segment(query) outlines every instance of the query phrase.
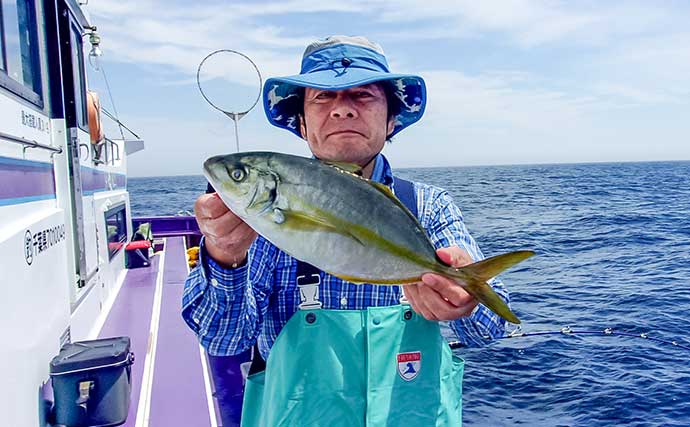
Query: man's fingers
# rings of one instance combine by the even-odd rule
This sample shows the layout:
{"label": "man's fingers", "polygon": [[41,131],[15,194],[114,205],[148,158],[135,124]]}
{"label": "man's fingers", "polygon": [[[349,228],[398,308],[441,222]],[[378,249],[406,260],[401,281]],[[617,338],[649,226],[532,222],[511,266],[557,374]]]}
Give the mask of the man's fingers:
{"label": "man's fingers", "polygon": [[416,284],[412,284],[408,285],[405,285],[405,294],[407,298],[415,312],[422,315],[425,319],[430,320],[438,320],[433,314],[431,310],[427,306],[422,298],[419,293],[419,286]]}
{"label": "man's fingers", "polygon": [[457,295],[452,299],[458,303],[458,305],[445,298],[433,288],[422,282],[405,286],[405,294],[413,309],[427,320],[441,321],[450,320],[454,320],[469,315],[477,304],[476,300],[455,284]]}
{"label": "man's fingers", "polygon": [[224,266],[234,266],[240,261],[244,260],[247,252],[257,235],[255,231],[229,209],[218,196],[217,193],[201,195],[195,202],[195,214],[200,230],[207,240],[206,248],[210,257]]}
{"label": "man's fingers", "polygon": [[444,299],[453,305],[459,307],[468,303],[473,297],[454,281],[445,277],[433,273],[429,273],[422,276],[422,280],[425,286],[435,291]]}
{"label": "man's fingers", "polygon": [[199,225],[204,235],[216,237],[226,235],[230,233],[244,222],[232,212],[228,210],[223,214],[215,218],[199,218]]}
{"label": "man's fingers", "polygon": [[466,311],[466,307],[459,307],[447,301],[439,294],[435,290],[424,285],[420,285],[418,288],[420,298],[422,299],[436,320],[452,320],[462,316]]}
{"label": "man's fingers", "polygon": [[421,306],[420,308],[417,303],[418,297],[418,293],[416,289],[417,284],[406,284],[408,285],[403,285],[404,289],[405,296],[415,312],[422,314]]}
{"label": "man's fingers", "polygon": [[443,248],[437,250],[436,252],[440,259],[445,263],[454,267],[462,267],[470,264],[474,262],[468,252],[456,246],[449,247]]}
{"label": "man's fingers", "polygon": [[196,216],[200,219],[216,219],[226,214],[229,210],[228,208],[216,193],[204,194],[197,198],[194,208]]}
{"label": "man's fingers", "polygon": [[[244,249],[248,248],[256,237],[256,232],[248,225],[240,220],[230,219],[222,223],[218,224],[216,228],[211,228],[206,235],[218,248],[223,249],[241,248]],[[223,217],[216,221],[224,220]]]}

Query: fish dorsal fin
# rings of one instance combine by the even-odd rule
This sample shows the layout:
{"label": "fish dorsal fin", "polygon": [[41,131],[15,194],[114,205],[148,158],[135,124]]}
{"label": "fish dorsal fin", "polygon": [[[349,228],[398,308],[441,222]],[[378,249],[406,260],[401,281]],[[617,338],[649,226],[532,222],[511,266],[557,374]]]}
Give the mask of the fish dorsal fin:
{"label": "fish dorsal fin", "polygon": [[369,180],[367,180],[368,183],[390,198],[397,202],[399,202],[399,200],[392,191],[389,187],[384,184],[375,181]]}
{"label": "fish dorsal fin", "polygon": [[384,184],[372,180],[361,178],[364,180],[392,201],[404,211],[413,221],[419,225],[419,230],[424,230],[419,222],[419,220],[415,216],[400,200],[393,192],[389,187]]}
{"label": "fish dorsal fin", "polygon": [[410,216],[416,220],[409,210],[399,199],[393,192],[389,187],[384,184],[371,180],[365,179],[366,182],[371,185],[391,200],[397,205],[402,208],[409,213]]}
{"label": "fish dorsal fin", "polygon": [[343,162],[329,161],[324,161],[324,163],[350,173],[362,176],[361,175],[362,171],[362,167],[356,164],[352,163]]}

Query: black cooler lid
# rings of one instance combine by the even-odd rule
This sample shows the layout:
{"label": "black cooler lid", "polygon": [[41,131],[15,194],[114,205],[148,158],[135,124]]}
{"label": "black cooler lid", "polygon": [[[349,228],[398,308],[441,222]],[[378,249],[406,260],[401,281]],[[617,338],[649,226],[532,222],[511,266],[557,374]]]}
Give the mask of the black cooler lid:
{"label": "black cooler lid", "polygon": [[124,363],[128,359],[130,350],[130,337],[116,337],[65,344],[58,355],[54,357],[50,363],[50,375],[63,373],[78,370],[102,367],[120,363]]}

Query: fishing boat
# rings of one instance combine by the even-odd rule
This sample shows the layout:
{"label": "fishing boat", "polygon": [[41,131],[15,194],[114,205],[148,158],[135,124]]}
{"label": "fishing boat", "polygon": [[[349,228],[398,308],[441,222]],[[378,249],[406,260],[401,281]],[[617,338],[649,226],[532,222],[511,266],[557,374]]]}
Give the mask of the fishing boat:
{"label": "fishing boat", "polygon": [[[132,218],[127,182],[127,159],[144,148],[144,142],[98,102],[98,96],[90,92],[86,69],[88,62],[99,54],[100,35],[88,16],[88,6],[75,0],[19,0],[1,3],[3,22],[0,70],[0,230],[0,245],[3,297],[0,301],[0,318],[4,337],[0,354],[0,425],[18,427],[60,425],[219,426],[218,407],[226,402],[213,397],[237,391],[236,359],[223,359],[223,389],[212,380],[207,357],[179,315],[180,298],[189,267],[187,249],[198,245],[200,234],[193,216]],[[121,132],[103,133],[106,118]]]}

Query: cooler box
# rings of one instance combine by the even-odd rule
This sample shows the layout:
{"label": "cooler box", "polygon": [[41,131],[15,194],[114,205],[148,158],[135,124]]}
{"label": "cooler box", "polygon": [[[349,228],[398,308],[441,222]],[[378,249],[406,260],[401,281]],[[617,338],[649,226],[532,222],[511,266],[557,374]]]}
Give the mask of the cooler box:
{"label": "cooler box", "polygon": [[126,420],[130,403],[131,381],[131,366],[135,357],[130,351],[130,340],[128,336],[70,343],[64,346],[50,364],[50,370],[55,400],[54,407],[55,423],[69,427],[79,427],[94,426],[105,427],[122,425]]}

